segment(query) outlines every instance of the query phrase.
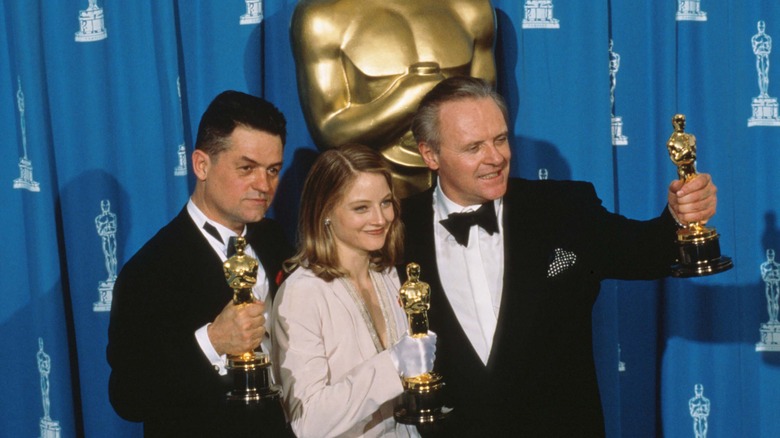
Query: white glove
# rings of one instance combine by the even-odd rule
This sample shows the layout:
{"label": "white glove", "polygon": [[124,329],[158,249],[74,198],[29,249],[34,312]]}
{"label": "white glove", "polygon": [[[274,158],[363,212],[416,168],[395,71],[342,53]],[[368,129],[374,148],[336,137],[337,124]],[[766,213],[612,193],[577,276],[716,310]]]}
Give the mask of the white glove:
{"label": "white glove", "polygon": [[437,336],[434,332],[428,331],[427,336],[417,338],[404,334],[402,338],[394,345],[389,349],[391,358],[396,369],[401,376],[410,377],[432,372],[435,357],[436,343]]}

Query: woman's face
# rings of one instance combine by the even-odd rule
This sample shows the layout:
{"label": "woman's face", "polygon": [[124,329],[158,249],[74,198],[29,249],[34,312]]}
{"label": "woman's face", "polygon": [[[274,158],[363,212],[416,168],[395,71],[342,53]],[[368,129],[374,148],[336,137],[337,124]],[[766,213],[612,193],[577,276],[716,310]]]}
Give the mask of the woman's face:
{"label": "woman's face", "polygon": [[380,250],[384,245],[389,228],[394,219],[395,215],[393,208],[391,191],[385,178],[382,174],[361,172],[349,187],[341,200],[334,208],[329,217],[331,223],[330,227],[334,237],[339,258],[343,264],[348,258],[358,256],[367,257],[369,252]]}

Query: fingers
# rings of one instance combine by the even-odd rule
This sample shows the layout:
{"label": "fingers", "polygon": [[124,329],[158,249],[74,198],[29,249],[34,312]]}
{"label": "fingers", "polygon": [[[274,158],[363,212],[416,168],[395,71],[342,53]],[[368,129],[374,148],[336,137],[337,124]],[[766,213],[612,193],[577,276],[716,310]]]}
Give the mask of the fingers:
{"label": "fingers", "polygon": [[235,312],[236,316],[234,322],[235,328],[234,335],[238,344],[236,347],[240,349],[239,353],[247,351],[254,350],[260,343],[265,335],[265,326],[264,305],[260,302],[254,302],[236,306]]}
{"label": "fingers", "polygon": [[435,360],[436,342],[437,338],[435,333],[429,332],[434,334],[431,336],[426,336],[420,339],[421,341],[422,352],[421,353],[424,373],[430,373],[433,369],[434,364]]}
{"label": "fingers", "polygon": [[265,307],[263,302],[257,302],[235,305],[230,301],[207,329],[210,341],[219,354],[232,354],[237,355],[257,348],[265,335],[265,324],[266,320],[264,314]]}
{"label": "fingers", "polygon": [[682,184],[679,180],[672,182],[669,187],[668,200],[669,205],[679,222],[686,224],[693,222],[705,223],[716,213],[717,207],[717,188],[708,174],[698,174],[696,177]]}
{"label": "fingers", "polygon": [[681,184],[681,185],[676,194],[681,197],[702,191],[708,191],[708,187],[710,186],[714,188],[714,184],[709,174],[701,173],[702,174],[697,174],[695,178],[689,180],[683,184],[679,179],[675,181]]}
{"label": "fingers", "polygon": [[682,188],[684,184],[682,180],[677,179],[671,182],[669,189],[669,192],[676,195]]}
{"label": "fingers", "polygon": [[433,336],[412,337],[406,334],[394,345],[389,349],[391,357],[396,368],[400,375],[407,376],[417,376],[426,373],[430,373],[433,368],[435,358],[436,342],[436,337],[435,333],[429,332]]}

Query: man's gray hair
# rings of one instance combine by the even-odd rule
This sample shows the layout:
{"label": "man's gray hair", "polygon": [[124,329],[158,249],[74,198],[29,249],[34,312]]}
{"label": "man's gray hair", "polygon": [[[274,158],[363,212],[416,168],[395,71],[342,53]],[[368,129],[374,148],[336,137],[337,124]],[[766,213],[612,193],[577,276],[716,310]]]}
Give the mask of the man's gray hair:
{"label": "man's gray hair", "polygon": [[417,144],[426,143],[435,153],[439,154],[441,141],[439,114],[440,109],[443,104],[454,101],[469,99],[491,98],[499,107],[508,125],[508,112],[505,101],[493,88],[488,82],[480,78],[466,77],[449,77],[438,84],[424,96],[412,121],[411,129]]}

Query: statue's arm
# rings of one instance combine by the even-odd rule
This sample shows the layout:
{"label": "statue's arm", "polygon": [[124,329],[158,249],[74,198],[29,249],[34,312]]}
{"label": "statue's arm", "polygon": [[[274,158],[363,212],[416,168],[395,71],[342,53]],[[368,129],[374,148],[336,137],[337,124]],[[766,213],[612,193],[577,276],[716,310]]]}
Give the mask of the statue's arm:
{"label": "statue's arm", "polygon": [[293,50],[297,65],[298,85],[303,110],[315,141],[320,147],[331,148],[347,142],[357,142],[369,145],[382,144],[386,138],[399,137],[408,130],[409,124],[422,96],[444,78],[438,70],[432,72],[412,66],[407,73],[400,76],[379,96],[367,103],[356,103],[351,100],[344,63],[349,62],[341,49],[346,27],[350,22],[313,3],[300,5],[294,13],[291,28]]}
{"label": "statue's arm", "polygon": [[495,12],[489,0],[466,0],[468,8],[457,5],[465,24],[474,38],[474,52],[470,76],[484,79],[494,85],[496,81],[496,71],[494,51],[494,47],[496,27]]}

